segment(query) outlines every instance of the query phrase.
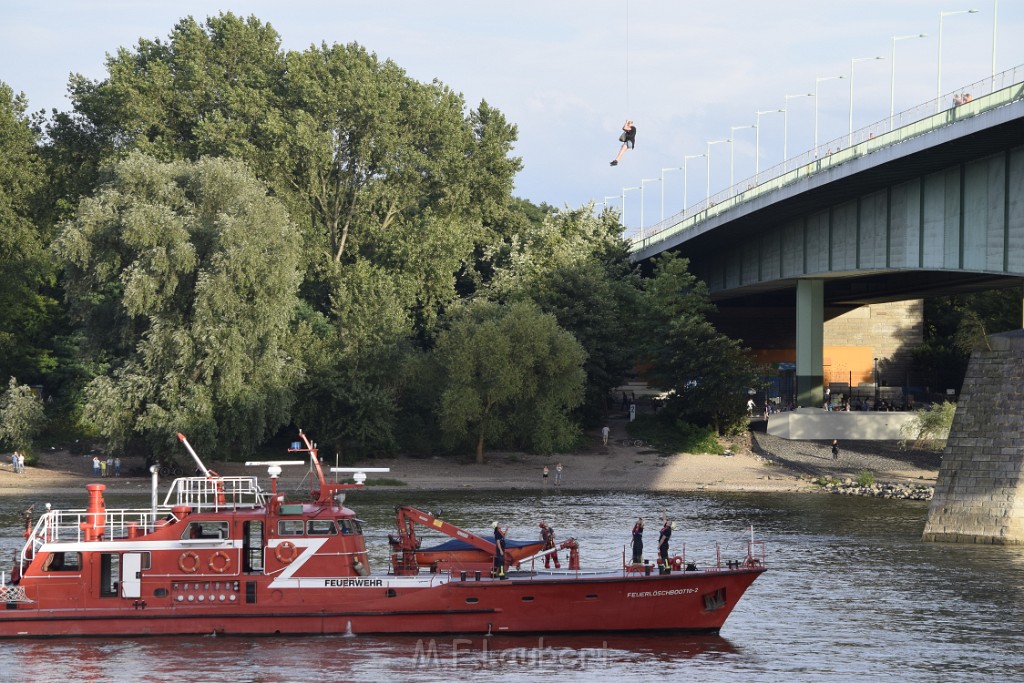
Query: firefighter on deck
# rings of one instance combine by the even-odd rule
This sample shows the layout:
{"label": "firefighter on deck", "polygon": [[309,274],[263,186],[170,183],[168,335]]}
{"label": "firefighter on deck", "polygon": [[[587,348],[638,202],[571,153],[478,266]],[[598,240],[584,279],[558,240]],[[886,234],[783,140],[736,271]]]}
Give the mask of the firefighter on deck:
{"label": "firefighter on deck", "polygon": [[492,525],[493,529],[495,548],[494,562],[491,576],[504,578],[506,538],[507,526],[504,531],[496,520]]}
{"label": "firefighter on deck", "polygon": [[555,537],[554,530],[543,521],[539,523],[541,538],[544,542],[543,551],[552,551],[544,556],[544,563],[545,569],[549,569],[552,560],[556,569],[560,569],[560,563],[558,558],[557,551],[553,551],[555,544]]}

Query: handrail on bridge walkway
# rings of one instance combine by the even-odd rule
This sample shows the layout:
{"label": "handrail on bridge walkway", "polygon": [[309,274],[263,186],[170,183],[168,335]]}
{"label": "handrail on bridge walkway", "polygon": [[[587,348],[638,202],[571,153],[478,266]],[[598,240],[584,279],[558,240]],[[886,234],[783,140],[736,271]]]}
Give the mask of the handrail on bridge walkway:
{"label": "handrail on bridge walkway", "polygon": [[[860,142],[842,149],[851,136],[844,135],[763,171],[720,192],[662,221],[645,231],[641,227],[630,239],[632,253],[651,246],[739,205],[767,194],[792,183],[881,149],[889,147],[1024,98],[1024,64],[952,92],[943,98],[935,99],[855,131],[852,137]],[[954,94],[959,92],[985,93],[964,104],[942,108],[941,103],[947,100],[951,105]]]}

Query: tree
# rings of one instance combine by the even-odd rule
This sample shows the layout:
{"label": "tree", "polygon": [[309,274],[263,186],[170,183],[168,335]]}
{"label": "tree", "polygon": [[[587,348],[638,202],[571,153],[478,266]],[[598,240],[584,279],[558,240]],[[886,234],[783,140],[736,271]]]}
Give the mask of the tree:
{"label": "tree", "polygon": [[609,214],[595,216],[590,206],[574,211],[552,212],[539,222],[525,223],[509,242],[507,251],[496,268],[493,284],[488,291],[497,299],[529,299],[538,304],[542,311],[553,314],[562,328],[572,333],[587,353],[585,401],[581,409],[587,423],[597,423],[607,411],[607,398],[612,388],[620,385],[637,361],[635,341],[639,335],[636,315],[640,283],[635,267],[630,263],[628,244],[620,236],[621,227]]}
{"label": "tree", "polygon": [[705,284],[688,272],[688,261],[667,251],[656,263],[654,277],[645,282],[645,322],[647,329],[658,332],[644,335],[642,344],[651,365],[645,376],[650,384],[671,394],[667,411],[697,426],[710,426],[721,432],[745,416],[746,391],[756,380],[756,369],[745,349],[737,342],[718,332],[705,317],[713,308]]}
{"label": "tree", "polygon": [[289,329],[298,301],[300,237],[283,208],[239,162],[216,159],[164,164],[136,152],[112,168],[109,180],[94,197],[82,200],[75,219],[67,223],[55,246],[64,264],[68,305],[87,332],[85,352],[105,364],[106,371],[92,380],[86,391],[85,417],[117,448],[138,436],[157,454],[176,446],[175,433],[184,431],[197,446],[210,447],[216,441],[228,452],[245,452],[288,422],[302,365],[289,354]]}
{"label": "tree", "polygon": [[6,442],[16,450],[23,451],[32,451],[35,439],[45,426],[45,411],[38,395],[28,385],[19,385],[15,378],[11,376],[7,389],[0,397],[0,439]]}
{"label": "tree", "polygon": [[55,364],[50,343],[50,322],[55,314],[55,301],[46,293],[52,282],[52,271],[45,247],[46,239],[37,221],[38,196],[45,183],[46,173],[37,150],[37,134],[25,113],[27,105],[23,95],[15,95],[7,85],[0,81],[0,377],[18,375],[39,383]]}
{"label": "tree", "polygon": [[568,447],[578,435],[578,429],[569,417],[569,411],[581,404],[583,388],[585,352],[570,334],[559,328],[553,315],[541,313],[532,303],[520,302],[503,307],[492,303],[480,301],[470,305],[453,320],[450,328],[439,336],[435,356],[445,378],[438,409],[442,434],[449,445],[475,444],[477,463],[483,463],[486,443],[524,446],[542,452]]}

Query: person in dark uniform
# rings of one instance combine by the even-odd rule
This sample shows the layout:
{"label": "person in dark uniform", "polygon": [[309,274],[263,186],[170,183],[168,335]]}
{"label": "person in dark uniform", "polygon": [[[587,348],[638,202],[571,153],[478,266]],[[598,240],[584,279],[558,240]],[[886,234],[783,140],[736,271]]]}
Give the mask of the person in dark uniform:
{"label": "person in dark uniform", "polygon": [[[547,551],[555,548],[555,537],[554,530],[543,521],[539,524],[542,541],[544,541],[543,550]],[[544,562],[545,569],[549,568],[552,560],[556,569],[560,569],[560,563],[558,557],[557,552],[551,552],[545,555]]]}
{"label": "person in dark uniform", "polygon": [[504,576],[506,538],[507,526],[504,531],[496,520],[492,525],[493,529],[495,547],[494,564],[492,572],[493,577]]}
{"label": "person in dark uniform", "polygon": [[660,531],[658,543],[660,562],[661,567],[665,569],[669,569],[669,546],[672,533],[676,525],[669,521],[667,516],[663,515],[663,525]]}
{"label": "person in dark uniform", "polygon": [[615,159],[609,164],[616,167],[627,149],[633,149],[635,146],[636,128],[632,120],[627,120],[623,126],[623,132],[618,139],[623,143]]}
{"label": "person in dark uniform", "polygon": [[641,564],[643,561],[642,557],[643,551],[643,541],[644,521],[642,517],[637,520],[632,531],[632,564]]}

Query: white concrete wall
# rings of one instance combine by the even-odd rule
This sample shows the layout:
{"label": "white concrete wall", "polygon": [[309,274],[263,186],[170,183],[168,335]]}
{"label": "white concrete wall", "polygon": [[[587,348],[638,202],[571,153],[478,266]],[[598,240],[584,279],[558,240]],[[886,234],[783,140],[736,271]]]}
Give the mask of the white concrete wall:
{"label": "white concrete wall", "polygon": [[770,416],[767,429],[769,434],[783,438],[797,440],[813,440],[836,439],[845,441],[858,440],[898,440],[904,438],[901,428],[915,418],[913,412],[901,412],[827,411],[815,408],[801,408],[796,410],[779,413]]}

